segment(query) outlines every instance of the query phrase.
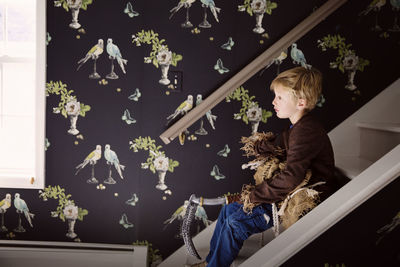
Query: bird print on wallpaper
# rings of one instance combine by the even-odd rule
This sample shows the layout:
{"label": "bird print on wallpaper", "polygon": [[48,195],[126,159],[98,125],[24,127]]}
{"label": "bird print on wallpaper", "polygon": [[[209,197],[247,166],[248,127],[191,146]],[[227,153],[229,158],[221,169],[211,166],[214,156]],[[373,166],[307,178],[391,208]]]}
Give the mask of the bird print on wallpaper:
{"label": "bird print on wallpaper", "polygon": [[170,19],[183,7],[187,9],[191,7],[191,5],[197,0],[179,0],[178,4],[173,8],[170,11],[171,14],[169,18]]}
{"label": "bird print on wallpaper", "polygon": [[286,48],[285,50],[281,52],[279,56],[270,61],[266,67],[260,72],[260,77],[266,69],[267,69],[273,64],[277,65],[277,76],[280,72],[280,66],[287,57],[288,50]]}
{"label": "bird print on wallpaper", "polygon": [[[34,216],[34,214],[29,212],[29,209],[26,203],[23,199],[20,198],[20,194],[18,193],[16,193],[14,197],[14,206],[17,210],[17,213],[21,214],[22,213],[23,213],[30,226],[33,227],[32,220],[31,220]],[[22,225],[18,225],[21,226],[22,228]],[[25,231],[24,229],[23,231]]]}
{"label": "bird print on wallpaper", "polygon": [[5,198],[4,199],[0,201],[0,207],[1,219],[0,232],[6,232],[9,230],[5,227],[4,222],[4,216],[7,210],[11,205],[11,194],[7,193]]}
{"label": "bird print on wallpaper", "polygon": [[176,210],[171,216],[171,217],[164,221],[163,224],[167,224],[164,227],[164,229],[175,220],[183,220],[184,216],[186,212],[187,206],[189,205],[189,201],[187,200],[185,200],[183,205],[182,205],[177,209]]}
{"label": "bird print on wallpaper", "polygon": [[379,11],[381,7],[382,7],[386,4],[386,0],[372,0],[369,5],[363,10],[359,13],[359,16],[363,16],[367,15],[370,11]]}
{"label": "bird print on wallpaper", "polygon": [[193,108],[193,97],[192,95],[188,95],[186,100],[179,105],[174,112],[167,117],[167,125],[179,115],[184,115]]}
{"label": "bird print on wallpaper", "polygon": [[91,48],[87,53],[85,57],[79,60],[78,63],[77,71],[90,59],[94,60],[94,69],[92,74],[90,74],[89,78],[96,79],[100,78],[100,76],[97,72],[96,67],[96,62],[100,55],[103,53],[104,49],[104,44],[103,39],[98,39],[98,43]]}
{"label": "bird print on wallpaper", "polygon": [[7,193],[5,198],[4,199],[0,201],[0,211],[1,213],[5,213],[7,209],[11,206],[11,194]]}
{"label": "bird print on wallpaper", "polygon": [[[215,130],[215,126],[214,122],[216,121],[217,117],[217,116],[212,114],[211,110],[207,111],[205,115],[213,130]],[[203,101],[202,96],[201,94],[198,94],[196,98],[196,106],[200,104]]]}
{"label": "bird print on wallpaper", "polygon": [[400,0],[390,0],[390,5],[391,3],[392,9],[395,13],[396,12],[394,20],[393,25],[389,30],[389,31],[394,32],[398,32],[400,31],[400,27],[397,22],[398,18],[396,13],[400,11]]}
{"label": "bird print on wallpaper", "polygon": [[96,149],[91,152],[84,160],[84,161],[75,167],[77,169],[75,175],[76,175],[88,164],[92,165],[91,178],[87,180],[87,183],[98,183],[98,181],[94,176],[94,166],[101,157],[102,153],[101,145],[96,145]]}
{"label": "bird print on wallpaper", "polygon": [[221,9],[215,6],[215,2],[212,0],[201,0],[202,6],[206,8],[209,8],[214,17],[217,22],[219,22],[217,13],[219,13]]}
{"label": "bird print on wallpaper", "polygon": [[110,149],[110,145],[108,144],[105,145],[104,158],[106,159],[107,163],[109,166],[109,177],[103,182],[109,184],[114,184],[116,183],[114,179],[111,176],[111,166],[113,165],[117,171],[121,179],[123,179],[124,178],[122,172],[125,168],[125,166],[121,164],[120,163],[117,155],[114,151]]}
{"label": "bird print on wallpaper", "polygon": [[300,49],[297,48],[297,44],[295,43],[294,42],[291,46],[291,57],[293,61],[293,64],[299,64],[303,67],[307,69],[310,69],[311,67],[311,65],[307,64],[306,61],[305,57],[303,53]]}
{"label": "bird print on wallpaper", "polygon": [[123,58],[122,57],[120,50],[117,45],[114,44],[112,39],[108,37],[106,49],[110,59],[111,59],[112,64],[111,68],[111,72],[106,77],[110,79],[118,79],[118,75],[115,74],[114,69],[114,60],[117,60],[117,62],[121,69],[124,74],[126,74],[125,68],[124,65],[127,65],[127,60]]}

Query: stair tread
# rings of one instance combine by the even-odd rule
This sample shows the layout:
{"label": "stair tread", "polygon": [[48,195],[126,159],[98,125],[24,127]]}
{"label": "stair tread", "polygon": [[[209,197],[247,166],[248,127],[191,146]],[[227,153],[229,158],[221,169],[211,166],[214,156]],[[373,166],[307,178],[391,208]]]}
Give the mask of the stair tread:
{"label": "stair tread", "polygon": [[357,127],[369,129],[385,131],[400,133],[400,123],[381,122],[358,122],[356,123]]}

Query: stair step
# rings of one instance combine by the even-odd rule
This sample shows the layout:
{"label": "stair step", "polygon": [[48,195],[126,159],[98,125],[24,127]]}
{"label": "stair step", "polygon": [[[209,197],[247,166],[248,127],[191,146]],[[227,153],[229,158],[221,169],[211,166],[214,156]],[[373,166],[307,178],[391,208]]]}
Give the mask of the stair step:
{"label": "stair step", "polygon": [[370,166],[373,162],[367,159],[361,158],[357,156],[356,156],[335,155],[335,165],[340,169],[351,179],[355,178],[357,176]]}
{"label": "stair step", "polygon": [[400,123],[379,122],[357,122],[356,125],[357,127],[362,128],[374,130],[387,131],[391,132],[400,133]]}

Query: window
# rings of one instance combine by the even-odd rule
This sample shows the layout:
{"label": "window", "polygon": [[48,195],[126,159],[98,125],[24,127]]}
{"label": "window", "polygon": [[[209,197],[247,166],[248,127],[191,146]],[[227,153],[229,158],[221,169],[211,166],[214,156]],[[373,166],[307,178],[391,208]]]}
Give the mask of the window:
{"label": "window", "polygon": [[44,188],[45,131],[45,39],[46,35],[45,28],[45,0],[0,0],[0,187],[15,188]]}

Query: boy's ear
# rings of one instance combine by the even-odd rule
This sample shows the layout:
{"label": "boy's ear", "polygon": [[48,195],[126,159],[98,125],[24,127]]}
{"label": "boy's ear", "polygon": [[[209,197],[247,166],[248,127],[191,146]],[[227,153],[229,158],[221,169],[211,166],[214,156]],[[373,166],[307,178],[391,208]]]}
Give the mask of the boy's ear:
{"label": "boy's ear", "polygon": [[305,99],[299,98],[298,101],[297,105],[298,109],[302,110],[306,108],[307,106],[307,101]]}

